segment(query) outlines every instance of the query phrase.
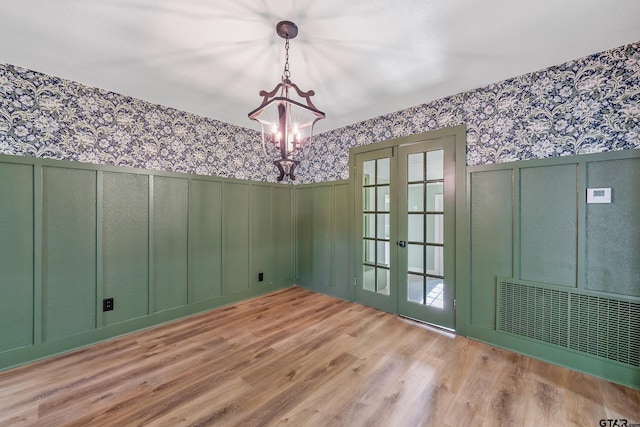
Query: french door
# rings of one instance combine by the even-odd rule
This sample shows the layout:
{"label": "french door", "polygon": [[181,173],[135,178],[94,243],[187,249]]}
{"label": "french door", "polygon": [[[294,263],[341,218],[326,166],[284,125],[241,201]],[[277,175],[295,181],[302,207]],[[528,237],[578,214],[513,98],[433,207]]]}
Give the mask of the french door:
{"label": "french door", "polygon": [[454,329],[455,262],[455,137],[449,136],[360,153],[355,156],[356,204],[356,300],[364,304],[450,329]]}

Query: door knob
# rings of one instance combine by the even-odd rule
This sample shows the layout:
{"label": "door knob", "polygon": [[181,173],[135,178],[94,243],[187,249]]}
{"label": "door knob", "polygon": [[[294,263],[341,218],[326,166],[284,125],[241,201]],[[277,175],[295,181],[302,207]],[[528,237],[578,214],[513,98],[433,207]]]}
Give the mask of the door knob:
{"label": "door knob", "polygon": [[397,242],[398,246],[399,246],[403,248],[406,247],[406,241],[399,241]]}

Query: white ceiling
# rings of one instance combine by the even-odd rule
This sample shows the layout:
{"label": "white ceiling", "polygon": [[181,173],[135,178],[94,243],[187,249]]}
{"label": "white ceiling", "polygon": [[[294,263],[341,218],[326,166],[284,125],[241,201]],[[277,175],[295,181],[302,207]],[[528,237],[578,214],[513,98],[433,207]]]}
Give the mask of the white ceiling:
{"label": "white ceiling", "polygon": [[290,56],[291,79],[304,90],[315,89],[314,104],[328,115],[317,127],[322,132],[555,65],[631,42],[640,41],[640,1],[636,0],[189,0],[1,0],[0,62],[13,64],[249,128],[257,127],[246,115],[260,103],[259,89],[271,90],[279,81],[284,63],[284,40],[275,34],[275,23],[286,18],[299,26],[299,36],[291,41]]}

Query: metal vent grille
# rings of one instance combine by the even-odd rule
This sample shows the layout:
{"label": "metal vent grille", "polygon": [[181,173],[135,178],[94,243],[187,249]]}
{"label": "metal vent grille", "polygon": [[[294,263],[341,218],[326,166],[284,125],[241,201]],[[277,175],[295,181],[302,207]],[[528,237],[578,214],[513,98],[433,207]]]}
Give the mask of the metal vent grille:
{"label": "metal vent grille", "polygon": [[545,342],[566,347],[568,343],[569,292],[510,283],[500,282],[498,288],[498,330],[512,333]]}
{"label": "metal vent grille", "polygon": [[633,366],[640,366],[640,304],[588,295],[572,294],[571,299],[570,348]]}
{"label": "metal vent grille", "polygon": [[549,285],[538,286],[527,283],[517,283],[512,279],[498,281],[497,306],[497,330],[510,333],[608,359],[636,367],[640,366],[640,304],[626,301],[591,295],[578,290],[556,289]]}

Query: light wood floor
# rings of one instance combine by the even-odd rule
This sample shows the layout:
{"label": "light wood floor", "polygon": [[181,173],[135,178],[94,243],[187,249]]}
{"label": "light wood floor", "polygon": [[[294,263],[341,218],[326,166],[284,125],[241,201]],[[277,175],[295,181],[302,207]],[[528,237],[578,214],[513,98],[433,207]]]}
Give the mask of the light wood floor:
{"label": "light wood floor", "polygon": [[629,423],[640,423],[640,392],[461,337],[452,337],[396,316],[294,287],[60,356],[0,373],[0,425],[90,426],[94,425],[295,426],[498,426],[598,426],[600,419],[626,418]]}

